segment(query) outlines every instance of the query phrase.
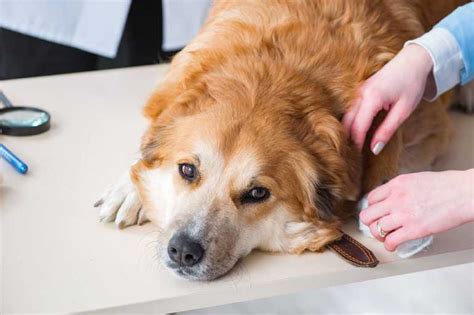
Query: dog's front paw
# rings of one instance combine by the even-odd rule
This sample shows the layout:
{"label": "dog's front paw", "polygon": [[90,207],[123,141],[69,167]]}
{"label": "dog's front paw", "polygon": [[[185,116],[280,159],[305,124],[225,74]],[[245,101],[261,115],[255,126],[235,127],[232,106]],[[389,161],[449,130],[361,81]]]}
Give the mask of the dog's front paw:
{"label": "dog's front paw", "polygon": [[117,184],[108,189],[104,195],[93,206],[99,208],[99,217],[101,222],[110,222],[114,221],[117,227],[121,229],[134,224],[141,224],[147,221],[142,209],[137,190],[131,181],[129,173],[123,175]]}

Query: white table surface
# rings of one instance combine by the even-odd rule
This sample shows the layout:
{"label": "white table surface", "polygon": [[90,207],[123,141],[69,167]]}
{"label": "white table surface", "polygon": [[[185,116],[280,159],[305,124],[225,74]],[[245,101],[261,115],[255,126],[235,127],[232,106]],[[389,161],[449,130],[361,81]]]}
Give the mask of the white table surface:
{"label": "white table surface", "polygon": [[[436,236],[434,244],[429,250],[408,260],[401,260],[384,250],[382,244],[364,237],[350,224],[346,230],[374,251],[381,263],[376,269],[355,268],[328,251],[321,254],[307,253],[299,256],[270,254],[254,252],[225,277],[213,282],[191,282],[176,277],[158,263],[154,255],[154,234],[152,225],[118,230],[111,224],[101,224],[92,205],[104,188],[115,181],[138,154],[139,140],[146,123],[140,111],[151,90],[163,75],[167,66],[149,66],[144,67],[27,79],[0,81],[0,87],[16,105],[35,105],[51,112],[53,124],[51,130],[43,135],[20,138],[0,136],[0,140],[30,165],[30,172],[25,176],[17,174],[9,165],[0,160],[0,172],[5,179],[0,188],[0,240],[1,302],[0,313],[17,312],[78,312],[152,301],[160,303],[163,312],[172,312],[284,294],[310,288],[319,288],[459,264],[474,261],[474,225],[467,225]],[[438,169],[465,169],[474,166],[474,116],[453,114],[457,131],[450,152],[437,165]]]}

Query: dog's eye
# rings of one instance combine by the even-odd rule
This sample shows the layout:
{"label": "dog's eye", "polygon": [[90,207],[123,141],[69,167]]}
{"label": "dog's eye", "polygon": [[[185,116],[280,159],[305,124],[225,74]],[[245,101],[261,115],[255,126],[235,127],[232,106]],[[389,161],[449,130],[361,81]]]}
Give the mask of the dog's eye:
{"label": "dog's eye", "polygon": [[179,172],[182,177],[187,180],[191,182],[195,180],[197,177],[197,171],[194,165],[185,163],[181,164],[179,164]]}
{"label": "dog's eye", "polygon": [[266,199],[270,196],[270,192],[266,188],[262,187],[255,187],[242,196],[242,202],[245,203],[251,203],[258,202],[262,201]]}

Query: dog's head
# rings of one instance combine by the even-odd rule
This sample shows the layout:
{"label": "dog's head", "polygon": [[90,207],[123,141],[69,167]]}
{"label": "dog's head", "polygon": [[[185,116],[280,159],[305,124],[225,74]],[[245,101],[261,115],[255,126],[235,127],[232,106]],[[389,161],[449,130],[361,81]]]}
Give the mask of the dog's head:
{"label": "dog's head", "polygon": [[208,280],[221,276],[232,268],[237,261],[254,249],[282,252],[299,253],[305,250],[318,251],[340,235],[338,229],[343,213],[342,205],[345,200],[354,200],[358,197],[359,168],[358,155],[346,142],[341,125],[330,109],[329,100],[322,90],[309,89],[299,82],[293,89],[285,83],[280,91],[264,87],[261,81],[257,90],[232,79],[210,76],[192,88],[171,96],[162,91],[154,97],[169,104],[158,110],[153,102],[146,109],[153,123],[143,138],[142,158],[133,168],[132,177],[139,190],[148,217],[159,229],[159,256],[163,263],[183,277],[191,279]]}

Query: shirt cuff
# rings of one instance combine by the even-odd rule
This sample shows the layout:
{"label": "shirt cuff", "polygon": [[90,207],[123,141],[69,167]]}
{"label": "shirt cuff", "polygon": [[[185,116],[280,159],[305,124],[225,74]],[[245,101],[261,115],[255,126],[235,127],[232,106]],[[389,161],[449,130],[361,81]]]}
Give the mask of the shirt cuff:
{"label": "shirt cuff", "polygon": [[427,81],[427,88],[425,89],[424,98],[429,101],[432,101],[436,99],[442,94],[456,85],[460,82],[460,73],[464,66],[460,48],[454,36],[447,30],[443,28],[435,28],[416,39],[407,41],[404,46],[411,44],[416,44],[421,46],[427,50],[431,57],[433,62],[433,69],[431,77],[434,81],[434,85]]}

